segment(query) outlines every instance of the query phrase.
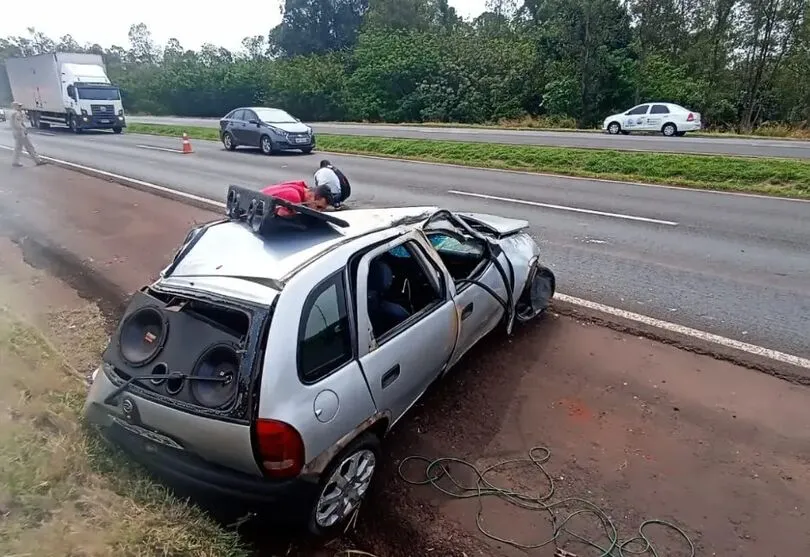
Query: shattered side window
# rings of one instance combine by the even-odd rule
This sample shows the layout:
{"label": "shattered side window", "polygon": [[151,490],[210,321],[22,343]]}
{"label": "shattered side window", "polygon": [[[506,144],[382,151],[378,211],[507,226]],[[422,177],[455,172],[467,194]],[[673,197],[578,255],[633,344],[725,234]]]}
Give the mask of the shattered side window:
{"label": "shattered side window", "polygon": [[483,255],[483,250],[479,243],[475,242],[463,242],[453,236],[439,232],[430,232],[429,239],[434,248],[441,253],[445,252],[454,253],[459,255],[474,256],[479,257]]}

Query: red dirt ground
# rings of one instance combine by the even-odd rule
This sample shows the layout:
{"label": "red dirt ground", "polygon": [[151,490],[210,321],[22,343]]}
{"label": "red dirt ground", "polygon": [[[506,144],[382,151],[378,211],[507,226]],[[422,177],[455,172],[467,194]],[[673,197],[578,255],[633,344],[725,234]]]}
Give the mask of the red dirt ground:
{"label": "red dirt ground", "polygon": [[[397,477],[397,464],[408,455],[462,458],[481,467],[505,459],[525,457],[530,448],[543,445],[553,452],[547,468],[557,487],[554,498],[583,497],[604,509],[618,525],[622,539],[633,537],[642,521],[655,518],[677,523],[695,541],[698,556],[804,557],[810,554],[810,391],[755,371],[552,313],[536,325],[517,328],[513,339],[496,332],[479,347],[400,424],[386,444],[389,455],[354,533],[344,542],[384,557],[428,555],[455,556],[554,555],[552,547],[523,551],[488,539],[476,529],[477,500],[452,500],[429,487],[411,487]],[[0,183],[0,233],[18,244],[27,262],[58,276],[85,297],[97,300],[113,323],[128,293],[157,276],[192,223],[210,220],[218,215],[54,167],[18,169]],[[534,544],[550,535],[547,516],[490,498],[484,502],[484,526],[500,536]],[[543,494],[549,488],[545,478],[525,465],[491,477],[493,481]],[[690,555],[681,540],[650,527],[660,557]],[[569,525],[571,530],[597,536],[599,524],[591,517],[579,516]],[[305,548],[297,543],[288,555],[329,555],[331,550]],[[598,551],[570,543],[565,547],[580,557],[600,555]],[[286,547],[260,540],[263,554]],[[409,477],[419,478],[420,467],[414,462],[406,468]],[[453,465],[460,478],[469,481],[472,474]]]}

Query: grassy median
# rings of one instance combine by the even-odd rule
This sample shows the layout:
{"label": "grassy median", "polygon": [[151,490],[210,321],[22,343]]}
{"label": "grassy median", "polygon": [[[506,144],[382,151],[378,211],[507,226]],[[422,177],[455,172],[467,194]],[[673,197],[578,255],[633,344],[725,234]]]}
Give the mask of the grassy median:
{"label": "grassy median", "polygon": [[[795,160],[679,154],[647,153],[591,149],[581,149],[417,139],[399,139],[359,136],[318,134],[318,146],[320,150],[340,153],[359,154],[487,168],[558,174],[562,175],[672,185],[690,188],[757,193],[783,197],[810,198],[810,162]],[[129,132],[180,137],[184,131],[193,139],[218,141],[218,129],[210,128],[147,124],[129,124]]]}
{"label": "grassy median", "polygon": [[[22,321],[7,309],[0,307],[0,494],[0,555],[63,556],[101,557],[110,555],[152,557],[171,555],[210,557],[246,557],[250,554],[241,546],[236,535],[219,527],[200,510],[177,500],[110,451],[79,423],[85,390],[78,371],[40,331]],[[72,362],[85,353],[87,362],[99,353],[106,339],[103,318],[95,307],[55,314],[52,328],[68,335]]]}

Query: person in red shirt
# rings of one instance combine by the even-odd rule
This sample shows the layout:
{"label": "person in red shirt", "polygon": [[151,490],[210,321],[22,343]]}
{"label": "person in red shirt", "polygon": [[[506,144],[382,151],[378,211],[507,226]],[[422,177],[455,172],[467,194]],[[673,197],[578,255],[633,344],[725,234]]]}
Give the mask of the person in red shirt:
{"label": "person in red shirt", "polygon": [[[269,186],[261,190],[261,193],[282,199],[291,203],[300,204],[319,211],[323,211],[331,204],[332,198],[331,192],[327,186],[320,186],[313,191],[308,188],[306,182],[302,181],[291,181]],[[277,212],[278,216],[288,216],[294,213],[283,207],[278,207]]]}

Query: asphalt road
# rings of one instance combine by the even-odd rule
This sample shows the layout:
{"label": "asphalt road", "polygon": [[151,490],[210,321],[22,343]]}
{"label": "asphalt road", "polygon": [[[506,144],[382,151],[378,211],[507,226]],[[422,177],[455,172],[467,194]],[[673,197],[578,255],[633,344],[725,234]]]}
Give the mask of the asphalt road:
{"label": "asphalt road", "polygon": [[[462,128],[326,123],[311,124],[316,133],[445,140],[567,147],[613,149],[635,151],[719,154],[745,156],[810,159],[810,141],[803,141],[686,136],[681,138],[667,138],[657,135],[612,136],[598,133],[483,129],[479,128]],[[129,122],[210,127],[218,127],[218,120],[212,119],[166,117],[128,117]]]}
{"label": "asphalt road", "polygon": [[[459,210],[487,212],[529,220],[544,252],[544,260],[556,271],[560,292],[803,357],[810,357],[810,208],[810,203],[786,200],[513,173],[336,155],[329,157],[349,175],[353,185],[352,205],[437,205]],[[266,157],[252,151],[225,152],[219,143],[194,141],[195,154],[185,155],[160,149],[179,149],[180,139],[130,134],[90,133],[76,136],[55,129],[47,135],[32,131],[32,139],[45,155],[223,200],[229,183],[257,187],[288,179],[310,179],[321,156],[293,155]],[[12,145],[9,129],[0,124],[0,145]],[[13,171],[36,172],[32,167]],[[8,165],[8,152],[1,156]]]}

